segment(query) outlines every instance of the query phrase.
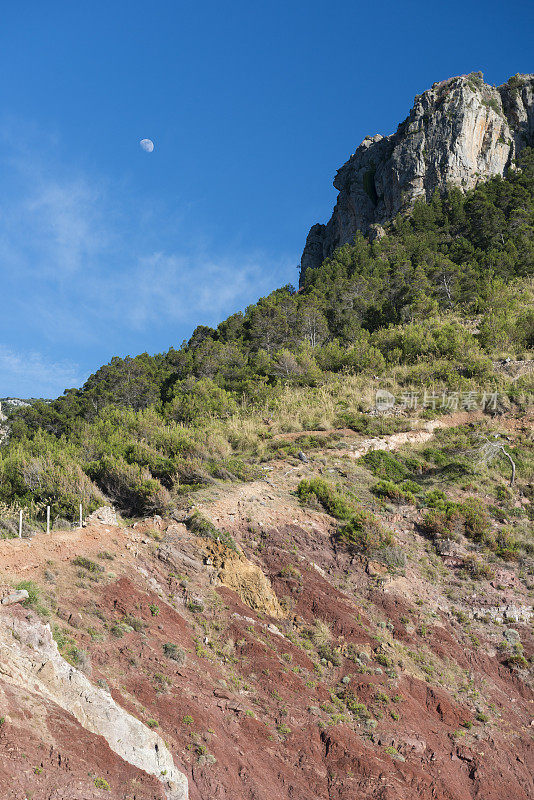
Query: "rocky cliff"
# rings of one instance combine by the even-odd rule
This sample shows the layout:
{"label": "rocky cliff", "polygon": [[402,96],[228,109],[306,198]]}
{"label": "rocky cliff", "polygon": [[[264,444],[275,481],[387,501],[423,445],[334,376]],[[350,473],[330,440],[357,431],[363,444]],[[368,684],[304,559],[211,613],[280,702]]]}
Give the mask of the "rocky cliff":
{"label": "rocky cliff", "polygon": [[503,175],[522,148],[534,144],[534,75],[515,75],[499,88],[486,84],[481,73],[472,73],[436,83],[427,91],[416,97],[409,115],[391,136],[368,136],[336,174],[334,184],[339,193],[332,217],[326,225],[315,224],[309,232],[301,261],[301,282],[306,268],[316,267],[339,246],[351,241],[358,231],[375,236],[381,233],[380,227],[411,206],[418,199],[429,199],[436,189],[441,191],[451,184],[466,190],[495,175]]}

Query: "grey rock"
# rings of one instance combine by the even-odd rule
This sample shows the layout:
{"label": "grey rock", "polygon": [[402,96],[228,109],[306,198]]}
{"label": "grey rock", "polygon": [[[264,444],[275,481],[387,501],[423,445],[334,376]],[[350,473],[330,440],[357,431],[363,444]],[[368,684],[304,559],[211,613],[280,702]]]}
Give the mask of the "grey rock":
{"label": "grey rock", "polygon": [[117,704],[106,689],[92,684],[85,675],[62,658],[54,641],[50,627],[33,618],[22,619],[12,610],[6,610],[6,615],[10,615],[8,623],[0,627],[0,658],[3,680],[20,687],[31,687],[32,691],[40,695],[44,702],[52,701],[75,717],[82,727],[91,732],[104,737],[111,749],[127,762],[154,776],[163,784],[167,800],[188,800],[188,784],[186,776],[176,768],[172,755],[161,737]]}
{"label": "grey rock", "polygon": [[84,523],[85,525],[98,524],[103,524],[113,526],[118,526],[119,524],[116,511],[111,506],[103,506],[98,508],[87,517]]}
{"label": "grey rock", "polygon": [[29,597],[28,591],[23,589],[15,591],[3,597],[0,603],[5,606],[7,605],[11,605],[23,602]]}
{"label": "grey rock", "polygon": [[380,238],[384,233],[383,225],[407,210],[419,199],[429,200],[436,190],[442,191],[451,185],[466,190],[491,177],[505,174],[512,166],[512,162],[524,147],[534,144],[534,75],[517,75],[501,86],[495,87],[484,83],[481,73],[471,73],[435,83],[432,88],[417,96],[408,116],[391,136],[368,136],[336,174],[333,185],[340,192],[331,219],[326,225],[316,224],[310,229],[301,261],[301,284],[306,270],[317,267],[340,246],[353,241],[358,232],[369,235],[371,239]]}

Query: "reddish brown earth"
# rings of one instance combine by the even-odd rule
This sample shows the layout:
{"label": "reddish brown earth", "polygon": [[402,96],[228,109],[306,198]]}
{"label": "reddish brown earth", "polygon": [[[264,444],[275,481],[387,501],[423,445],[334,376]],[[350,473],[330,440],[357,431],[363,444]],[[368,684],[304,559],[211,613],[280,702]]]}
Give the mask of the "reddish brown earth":
{"label": "reddish brown earth", "polygon": [[[506,667],[500,646],[505,629],[516,629],[528,658],[534,649],[531,625],[462,620],[457,612],[509,602],[529,606],[528,589],[513,565],[506,568],[499,583],[479,582],[475,593],[459,581],[454,569],[428,558],[428,544],[416,533],[414,510],[384,511],[384,518],[410,556],[405,575],[380,574],[362,558],[352,558],[332,542],[333,520],[324,513],[300,507],[291,492],[301,477],[317,472],[318,462],[302,465],[281,461],[271,462],[267,479],[248,484],[220,484],[197,495],[196,506],[222,529],[230,531],[246,557],[268,577],[285,616],[269,617],[264,611],[270,598],[260,592],[254,609],[219,580],[221,558],[240,582],[245,563],[190,535],[185,526],[172,520],[148,520],[130,529],[100,526],[21,541],[0,542],[0,562],[3,582],[33,581],[41,588],[42,602],[53,610],[49,620],[89,655],[84,668],[91,681],[105,681],[115,700],[131,714],[157,727],[180,769],[188,775],[191,800],[516,800],[534,797],[534,695],[529,671]],[[165,797],[158,781],[124,762],[110,750],[105,740],[87,731],[71,715],[27,692],[15,691],[0,674],[4,721],[0,728],[0,798],[19,800],[103,798],[145,800]],[[322,658],[305,632],[318,627],[317,619],[328,625],[332,658]],[[78,554],[104,566],[106,572],[93,575],[72,563]],[[166,643],[182,648],[183,662],[165,656]],[[94,777],[105,778],[110,790],[95,788]],[[347,705],[367,707],[365,715]]]}

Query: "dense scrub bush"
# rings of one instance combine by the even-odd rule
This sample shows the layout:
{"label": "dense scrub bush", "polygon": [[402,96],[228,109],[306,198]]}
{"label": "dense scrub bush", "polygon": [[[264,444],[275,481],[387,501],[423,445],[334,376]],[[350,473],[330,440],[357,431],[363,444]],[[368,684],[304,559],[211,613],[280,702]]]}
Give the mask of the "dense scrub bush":
{"label": "dense scrub bush", "polygon": [[374,554],[378,561],[386,565],[389,571],[393,573],[403,573],[407,560],[404,551],[398,546],[385,544]]}
{"label": "dense scrub bush", "polygon": [[416,499],[413,493],[403,488],[398,484],[388,480],[381,480],[370,490],[379,497],[388,498],[394,502],[408,504],[416,505]]}
{"label": "dense scrub bush", "polygon": [[466,536],[476,542],[482,542],[489,541],[490,527],[490,519],[486,508],[478,499],[469,499],[462,503],[457,504],[456,508],[463,520]]}
{"label": "dense scrub bush", "polygon": [[90,481],[75,458],[75,449],[39,430],[32,440],[24,440],[0,453],[0,500],[9,504],[14,502],[22,506],[31,506],[42,511],[47,504],[51,506],[52,516],[72,517],[77,511],[80,501],[89,513],[104,501],[104,497],[97,487]]}
{"label": "dense scrub bush", "polygon": [[87,474],[99,487],[119,508],[126,509],[141,515],[164,511],[170,500],[169,493],[158,480],[152,477],[148,469],[128,463],[120,457],[104,456],[97,461],[91,462],[86,466]]}
{"label": "dense scrub bush", "polygon": [[471,555],[464,558],[464,570],[468,576],[476,580],[485,579],[492,579],[494,576],[494,569],[488,564],[479,559]]}
{"label": "dense scrub bush", "polygon": [[381,524],[373,514],[367,511],[362,510],[354,513],[350,518],[348,522],[339,529],[336,535],[337,540],[347,546],[352,552],[359,553],[370,554],[383,548],[392,546],[394,543],[394,539],[391,533],[383,528]]}
{"label": "dense scrub bush", "polygon": [[396,457],[384,450],[374,450],[363,456],[361,460],[372,473],[376,477],[389,481],[399,482],[408,477],[410,472],[406,466]]}
{"label": "dense scrub bush", "polygon": [[299,484],[297,488],[297,494],[301,502],[309,504],[312,499],[318,501],[328,513],[340,520],[345,520],[349,518],[353,512],[354,506],[345,496],[338,492],[327,482],[319,478],[314,478],[309,480],[304,479]]}
{"label": "dense scrub bush", "polygon": [[214,381],[208,378],[203,378],[196,380],[190,377],[174,385],[171,392],[172,396],[165,408],[165,413],[168,418],[189,424],[201,424],[207,418],[226,418],[237,412],[237,403],[230,393],[217,385]]}
{"label": "dense scrub bush", "polygon": [[432,492],[430,500],[432,507],[424,516],[421,525],[422,529],[429,535],[435,538],[449,537],[456,538],[462,533],[475,542],[485,544],[493,549],[495,544],[491,534],[491,528],[490,519],[485,506],[479,501],[475,499],[470,499],[462,503],[456,503],[440,497],[441,492]]}
{"label": "dense scrub bush", "polygon": [[392,417],[371,417],[367,414],[350,412],[342,412],[339,416],[339,424],[347,427],[359,433],[369,436],[383,436],[410,429],[410,423],[407,419]]}

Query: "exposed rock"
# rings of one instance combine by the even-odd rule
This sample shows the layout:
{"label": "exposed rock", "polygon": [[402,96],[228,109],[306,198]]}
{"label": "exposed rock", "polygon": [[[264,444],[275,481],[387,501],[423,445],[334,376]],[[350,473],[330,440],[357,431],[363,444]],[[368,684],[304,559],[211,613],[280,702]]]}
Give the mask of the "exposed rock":
{"label": "exposed rock", "polygon": [[60,655],[49,626],[11,612],[10,626],[5,625],[0,628],[0,672],[7,681],[18,686],[30,686],[46,700],[50,700],[74,716],[85,729],[103,736],[112,750],[129,763],[156,777],[165,784],[169,800],[187,800],[188,786],[186,777],[176,769],[171,755],[161,738],[137,719],[120,707],[105,690],[92,684],[85,675],[65,661]]}
{"label": "exposed rock", "polygon": [[218,571],[218,577],[222,584],[235,591],[241,599],[245,603],[251,608],[276,618],[283,618],[285,614],[273,590],[270,582],[259,566],[253,563],[242,554],[234,551],[218,543],[208,542],[206,547],[213,560],[213,565]]}
{"label": "exposed rock", "polygon": [[366,568],[367,574],[372,577],[381,577],[387,574],[388,570],[386,565],[376,561],[368,561]]}
{"label": "exposed rock", "polygon": [[533,615],[533,611],[532,606],[511,604],[505,605],[483,607],[476,609],[472,612],[472,616],[476,619],[481,619],[488,617],[498,623],[509,622],[529,622]]}
{"label": "exposed rock", "polygon": [[113,526],[119,525],[116,511],[109,506],[102,506],[97,509],[88,516],[85,520],[85,525],[98,524],[103,524]]}
{"label": "exposed rock", "polygon": [[23,589],[12,592],[2,597],[1,604],[5,606],[7,605],[11,605],[23,602],[29,597],[28,591]]}
{"label": "exposed rock", "polygon": [[301,261],[301,283],[306,269],[316,267],[339,246],[352,241],[358,231],[376,238],[383,234],[382,225],[410,208],[417,199],[430,199],[436,190],[441,191],[452,185],[466,191],[492,176],[505,174],[520,151],[534,142],[534,75],[517,75],[502,86],[494,87],[484,83],[481,72],[440,81],[417,97],[407,119],[399,125],[396,133],[389,136],[368,136],[336,174],[334,184],[339,193],[332,217],[326,225],[316,224],[310,229]]}

